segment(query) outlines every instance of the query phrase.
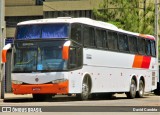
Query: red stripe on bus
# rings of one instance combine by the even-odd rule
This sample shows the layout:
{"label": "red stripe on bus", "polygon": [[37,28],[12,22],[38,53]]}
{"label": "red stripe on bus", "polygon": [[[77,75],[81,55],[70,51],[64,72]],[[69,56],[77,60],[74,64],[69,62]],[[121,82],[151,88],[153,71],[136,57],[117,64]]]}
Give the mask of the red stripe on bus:
{"label": "red stripe on bus", "polygon": [[151,59],[151,57],[149,56],[145,56],[135,55],[134,60],[132,67],[135,68],[143,68],[148,69],[150,65]]}
{"label": "red stripe on bus", "polygon": [[151,59],[151,57],[149,56],[143,56],[142,68],[144,68],[148,69],[150,65]]}

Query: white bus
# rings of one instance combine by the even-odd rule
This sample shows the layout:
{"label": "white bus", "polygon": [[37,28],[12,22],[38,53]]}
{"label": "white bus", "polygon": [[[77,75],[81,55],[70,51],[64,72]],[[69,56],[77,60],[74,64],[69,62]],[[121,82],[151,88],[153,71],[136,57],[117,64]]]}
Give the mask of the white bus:
{"label": "white bus", "polygon": [[70,95],[71,94],[76,94],[76,96],[83,100],[87,100],[89,98],[99,94],[103,94],[126,93],[128,98],[143,97],[144,93],[156,89],[157,85],[157,72],[155,38],[153,36],[140,34],[122,30],[111,24],[86,18],[71,18],[67,17],[65,18],[59,17],[61,18],[33,20],[18,23],[16,30],[14,42],[12,45],[9,44],[3,48],[2,54],[3,62],[6,63],[6,53],[8,49],[12,47],[13,54],[12,63],[13,67],[11,75],[13,94],[33,94],[33,98],[38,99],[43,99],[47,96],[62,94]]}

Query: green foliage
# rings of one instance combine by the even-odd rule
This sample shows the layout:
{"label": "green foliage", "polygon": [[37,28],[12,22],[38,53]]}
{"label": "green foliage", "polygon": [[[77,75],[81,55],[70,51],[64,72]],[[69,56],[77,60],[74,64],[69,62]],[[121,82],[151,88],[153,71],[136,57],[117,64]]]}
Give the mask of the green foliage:
{"label": "green foliage", "polygon": [[102,9],[100,10],[94,9],[93,11],[95,16],[97,20],[100,20],[112,23],[113,24],[120,28],[124,29],[125,30],[142,33],[147,34],[154,34],[154,4],[152,0],[103,0],[103,2],[99,5],[99,9]]}
{"label": "green foliage", "polygon": [[[141,33],[145,34],[149,34],[154,35],[154,26],[155,14],[155,10],[154,1],[152,0],[103,0],[103,2],[99,5],[99,9],[102,9],[100,10],[95,9],[94,8],[93,13],[98,21],[99,20],[111,23],[115,25],[119,28],[121,28],[125,30]],[[160,42],[159,44],[159,59],[160,57]],[[160,23],[160,18],[159,20],[159,25]],[[160,6],[159,4],[159,8],[160,10]]]}

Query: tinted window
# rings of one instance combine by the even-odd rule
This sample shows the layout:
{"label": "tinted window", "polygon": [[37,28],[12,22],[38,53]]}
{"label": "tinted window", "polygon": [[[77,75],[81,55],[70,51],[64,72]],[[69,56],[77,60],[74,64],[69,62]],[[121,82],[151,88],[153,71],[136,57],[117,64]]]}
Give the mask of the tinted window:
{"label": "tinted window", "polygon": [[126,51],[124,52],[129,51],[128,43],[128,39],[126,35],[125,34],[121,34],[120,32],[119,37],[119,50],[122,51]]}
{"label": "tinted window", "polygon": [[83,59],[82,54],[82,48],[75,45],[73,46],[70,47],[70,52],[69,65],[70,70],[71,69],[75,68],[83,66],[82,65],[82,57]]}
{"label": "tinted window", "polygon": [[46,25],[42,25],[42,38],[67,38],[68,37],[68,33],[69,27],[68,29],[68,24],[44,24]]}
{"label": "tinted window", "polygon": [[156,50],[155,45],[155,41],[151,41],[151,52],[152,56],[156,56]]}
{"label": "tinted window", "polygon": [[118,36],[116,32],[108,31],[108,45],[109,49],[113,50],[117,50],[118,49],[117,46],[117,40]]}
{"label": "tinted window", "polygon": [[70,60],[69,65],[70,70],[71,68],[75,68],[77,66],[76,61],[77,63],[76,58],[77,60],[76,53],[76,47],[70,47],[70,55],[69,62]]}
{"label": "tinted window", "polygon": [[104,47],[107,48],[108,48],[108,38],[107,40],[108,36],[107,37],[108,34],[109,33],[105,31],[104,34]]}
{"label": "tinted window", "polygon": [[84,45],[87,46],[95,47],[96,46],[95,41],[95,32],[93,27],[85,26],[84,25],[83,31],[83,35]]}
{"label": "tinted window", "polygon": [[104,47],[105,33],[105,32],[106,31],[102,30],[97,29],[96,32],[96,37],[97,43],[97,47],[100,48]]}
{"label": "tinted window", "polygon": [[145,51],[145,39],[143,38],[138,38],[138,50],[139,54],[145,55],[146,54]]}
{"label": "tinted window", "polygon": [[137,38],[133,36],[128,36],[129,49],[131,53],[137,53]]}
{"label": "tinted window", "polygon": [[147,55],[151,55],[151,45],[150,40],[146,40],[145,42],[146,54]]}
{"label": "tinted window", "polygon": [[16,39],[40,39],[44,38],[42,39],[49,38],[68,38],[69,34],[69,25],[67,24],[63,24],[63,23],[61,24],[42,24],[26,25],[18,26],[17,28]]}
{"label": "tinted window", "polygon": [[82,43],[81,34],[81,29],[82,31],[81,26],[81,24],[72,24],[71,27],[71,39],[79,43]]}

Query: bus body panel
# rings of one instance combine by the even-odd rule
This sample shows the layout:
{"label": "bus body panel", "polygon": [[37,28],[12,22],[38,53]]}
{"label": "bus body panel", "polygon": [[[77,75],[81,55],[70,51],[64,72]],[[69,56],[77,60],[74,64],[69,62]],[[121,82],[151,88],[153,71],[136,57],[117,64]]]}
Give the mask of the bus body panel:
{"label": "bus body panel", "polygon": [[[68,73],[66,72],[48,72],[46,73],[12,73],[12,83],[13,93],[18,94],[32,94],[36,93],[45,94],[59,94],[57,93],[64,94],[68,94],[68,88],[69,84],[68,77]],[[14,82],[22,82],[22,84],[17,84]]]}
{"label": "bus body panel", "polygon": [[49,83],[55,80],[64,80],[66,79],[67,81],[68,77],[68,73],[66,72],[51,72],[41,73],[34,72],[32,73],[12,73],[12,80],[17,81],[15,80],[23,82],[27,84],[42,84]]}
{"label": "bus body panel", "polygon": [[[139,90],[139,82],[142,76],[144,78],[145,84],[145,92],[148,92],[156,88],[156,66],[155,67],[156,59],[152,57],[151,58],[148,70],[145,68],[134,68],[132,67],[134,62],[135,55],[112,52],[103,50],[104,51],[98,50],[85,48],[83,51],[84,53],[83,55],[84,65],[81,70],[72,71],[69,78],[70,78],[70,87],[69,89],[70,93],[80,93],[81,91],[81,86],[85,73],[89,73],[91,77],[92,84],[91,93],[102,92],[128,92],[130,88],[130,86],[131,80],[133,76],[136,76],[137,86],[137,90]],[[152,82],[155,82],[155,83],[152,84]],[[152,74],[155,73],[155,75]]]}

